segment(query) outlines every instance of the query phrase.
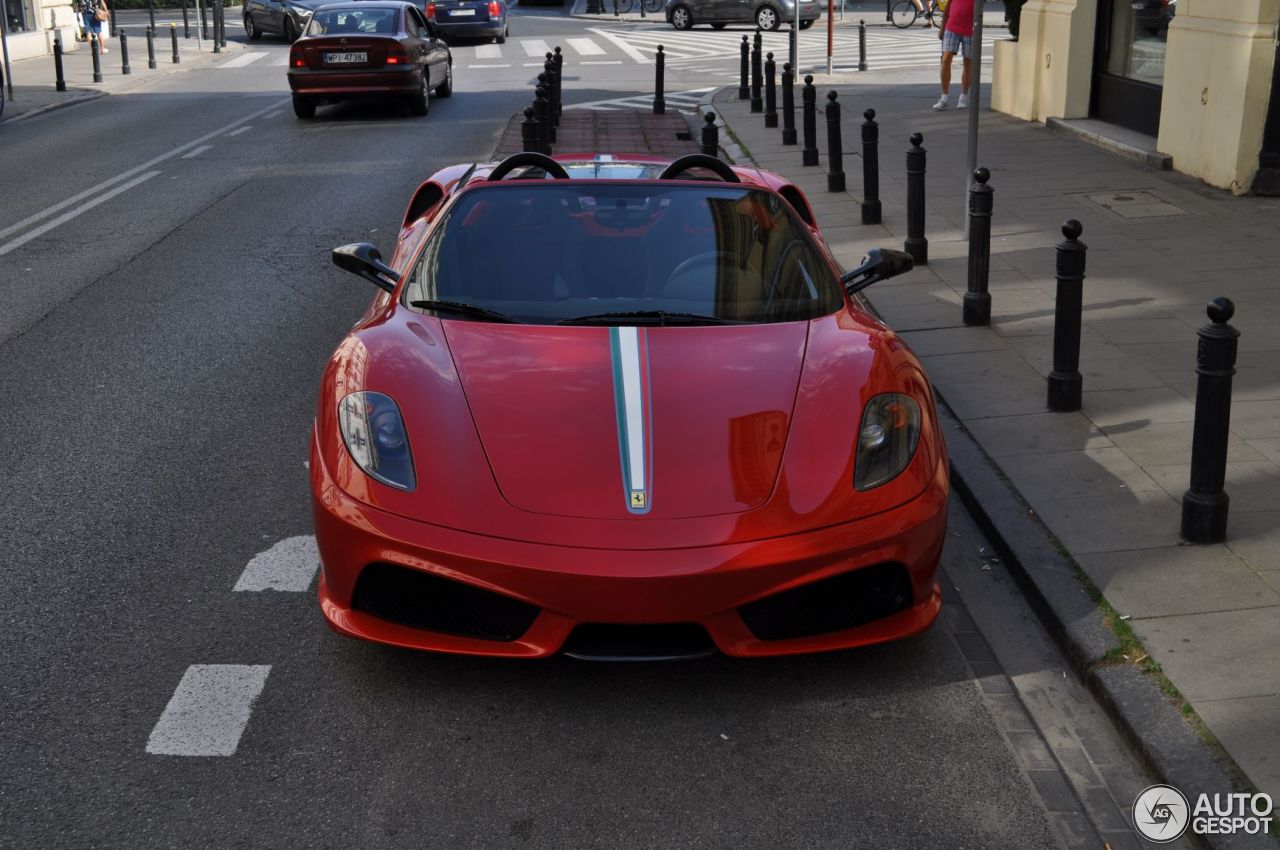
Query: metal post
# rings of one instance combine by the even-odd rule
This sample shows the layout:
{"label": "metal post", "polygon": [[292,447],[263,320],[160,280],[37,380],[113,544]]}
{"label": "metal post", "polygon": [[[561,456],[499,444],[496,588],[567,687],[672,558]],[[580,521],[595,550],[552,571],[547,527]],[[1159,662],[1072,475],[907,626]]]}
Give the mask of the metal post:
{"label": "metal post", "polygon": [[783,68],[782,79],[782,120],[783,126],[782,141],[784,145],[795,145],[797,141],[797,136],[794,111],[794,76],[791,63],[786,63]]}
{"label": "metal post", "polygon": [[659,44],[655,60],[655,93],[652,106],[653,114],[658,115],[665,114],[664,80],[665,58],[663,45]]}
{"label": "metal post", "polygon": [[828,0],[827,5],[827,53],[826,72],[828,76],[832,75],[834,71],[833,65],[834,43],[834,15],[833,0]]}
{"label": "metal post", "polygon": [[191,36],[188,9],[188,0],[182,0],[182,9],[184,32],[184,39],[190,39]]}
{"label": "metal post", "polygon": [[148,58],[148,68],[153,70],[157,68],[154,43],[154,30],[148,28],[146,31],[146,38]]}
{"label": "metal post", "polygon": [[131,75],[131,68],[129,60],[127,32],[122,29],[119,33],[119,39],[122,65],[121,70],[122,75]]}
{"label": "metal post", "polygon": [[788,35],[789,61],[793,69],[798,69],[798,44],[799,22],[799,4],[795,4],[795,15]]}
{"label": "metal post", "polygon": [[858,71],[863,72],[867,70],[866,31],[866,27],[865,20],[860,20],[858,33],[859,45],[859,54]]}
{"label": "metal post", "polygon": [[117,21],[115,4],[114,0],[108,0],[109,18],[109,35],[114,38],[118,31],[117,26]]}
{"label": "metal post", "polygon": [[861,205],[861,223],[866,224],[879,224],[881,220],[881,203],[879,197],[878,158],[878,144],[879,128],[875,119],[876,111],[870,108],[864,111],[864,123],[861,129],[861,135],[863,147],[863,175],[864,199]]}
{"label": "metal post", "polygon": [[534,109],[527,106],[523,111],[524,119],[521,123],[522,150],[526,152],[541,152],[538,135],[539,131],[538,126],[534,118]]}
{"label": "metal post", "polygon": [[847,187],[842,165],[841,108],[837,101],[837,92],[833,90],[827,94],[828,103],[825,108],[825,113],[827,128],[828,154],[828,192],[843,192]]}
{"label": "metal post", "polygon": [[738,100],[748,100],[750,96],[748,79],[749,71],[749,54],[748,37],[743,34],[740,49],[740,58]]}
{"label": "metal post", "polygon": [[763,82],[762,55],[762,37],[761,30],[757,28],[751,54],[751,75],[750,113],[763,113],[763,100],[762,96]]}
{"label": "metal post", "polygon": [[221,52],[221,45],[218,27],[218,10],[222,0],[214,0],[214,5],[211,12],[212,24],[212,33],[213,53],[217,54]]}
{"label": "metal post", "polygon": [[1052,370],[1047,379],[1047,405],[1049,410],[1065,412],[1080,410],[1082,401],[1082,376],[1079,371],[1079,354],[1081,339],[1083,285],[1086,261],[1086,245],[1078,240],[1083,228],[1079,221],[1072,219],[1064,222],[1061,229],[1065,239],[1056,246],[1056,272],[1057,278]]}
{"label": "metal post", "polygon": [[802,122],[803,136],[802,165],[807,166],[818,166],[818,151],[816,147],[816,89],[813,85],[813,75],[805,75],[805,83],[802,92]]}
{"label": "metal post", "polygon": [[[92,57],[92,81],[95,83],[103,83],[103,76],[101,68],[100,43],[100,39],[90,36]],[[58,61],[58,71],[61,71],[60,55]],[[65,80],[63,86],[60,90],[65,91]]]}
{"label": "metal post", "polygon": [[173,23],[170,24],[172,59],[172,64],[180,64],[180,59],[177,36],[176,25]]}
{"label": "metal post", "polygon": [[[967,173],[970,177],[970,186],[972,182],[972,176],[975,172],[978,156],[978,138],[982,67],[982,52],[983,20],[985,0],[974,0],[974,25],[971,42],[974,54],[971,60],[971,79],[968,98],[967,135]],[[965,224],[967,237],[968,220],[966,217]]]}
{"label": "metal post", "polygon": [[773,52],[768,52],[765,64],[765,128],[777,128],[778,124],[776,89],[776,65]]}
{"label": "metal post", "polygon": [[149,28],[153,34],[156,28],[155,13],[155,4],[154,0],[147,0],[147,6],[149,18]]}
{"label": "metal post", "polygon": [[708,156],[717,157],[719,150],[718,128],[716,124],[716,115],[712,112],[707,112],[704,116],[704,125],[702,129],[701,146],[701,152]]}
{"label": "metal post", "polygon": [[916,265],[927,265],[928,243],[925,237],[925,195],[926,151],[921,145],[923,140],[922,134],[917,132],[910,137],[911,146],[906,153],[908,235],[904,242],[904,250],[911,255]]}
{"label": "metal post", "polygon": [[977,168],[973,176],[973,185],[970,189],[968,207],[969,229],[967,290],[963,297],[962,316],[965,325],[976,326],[990,325],[991,309],[991,298],[988,287],[989,282],[991,221],[993,208],[993,189],[988,184],[990,174],[987,168]]}
{"label": "metal post", "polygon": [[[55,70],[55,90],[59,92],[65,92],[67,89],[64,73],[63,60],[63,50],[60,36],[55,37],[53,50]],[[97,57],[95,47],[95,62]]]}
{"label": "metal post", "polygon": [[218,14],[219,22],[218,29],[221,48],[227,48],[227,35],[225,13],[226,9],[223,0],[218,0]]}
{"label": "metal post", "polygon": [[1181,536],[1190,543],[1217,543],[1226,537],[1229,502],[1228,494],[1224,490],[1232,388],[1240,332],[1228,323],[1236,309],[1231,299],[1220,297],[1209,302],[1206,312],[1211,322],[1198,330],[1197,368],[1198,378],[1192,445],[1190,484],[1182,499]]}
{"label": "metal post", "polygon": [[545,139],[549,153],[551,145],[557,143],[557,136],[555,123],[552,117],[553,103],[551,96],[551,86],[548,74],[544,71],[538,75],[535,93],[535,98],[542,98],[545,102],[541,114],[544,125]]}
{"label": "metal post", "polygon": [[561,47],[557,46],[554,49],[553,59],[555,64],[555,68],[557,120],[557,126],[559,123],[559,117],[563,111],[563,87],[562,89],[564,57],[563,58]]}
{"label": "metal post", "polygon": [[202,0],[197,0],[199,7],[199,30],[200,38],[209,39],[208,9],[208,5],[202,2]]}

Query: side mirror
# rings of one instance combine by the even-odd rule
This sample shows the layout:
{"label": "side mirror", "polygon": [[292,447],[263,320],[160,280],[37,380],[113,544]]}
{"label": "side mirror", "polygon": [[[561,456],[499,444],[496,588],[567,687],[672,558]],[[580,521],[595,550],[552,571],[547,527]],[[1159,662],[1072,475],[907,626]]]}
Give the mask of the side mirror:
{"label": "side mirror", "polygon": [[877,282],[908,272],[913,268],[914,262],[910,254],[902,251],[880,248],[876,248],[869,251],[859,267],[841,276],[841,283],[850,295],[860,291]]}
{"label": "side mirror", "polygon": [[387,292],[393,291],[399,279],[397,272],[381,262],[382,256],[376,247],[369,243],[355,243],[333,249],[331,259],[335,266],[365,279]]}

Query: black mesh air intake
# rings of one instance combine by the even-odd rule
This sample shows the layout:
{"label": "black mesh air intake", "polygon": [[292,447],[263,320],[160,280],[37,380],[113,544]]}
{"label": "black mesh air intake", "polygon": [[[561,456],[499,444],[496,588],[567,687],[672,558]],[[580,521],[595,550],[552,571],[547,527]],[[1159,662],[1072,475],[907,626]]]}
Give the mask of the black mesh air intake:
{"label": "black mesh air intake", "polygon": [[713,654],[715,646],[705,628],[695,623],[674,624],[579,624],[572,632],[562,648],[563,653],[580,658],[604,660],[645,660],[691,658]]}
{"label": "black mesh air intake", "polygon": [[834,576],[761,599],[740,607],[739,614],[754,636],[762,640],[781,640],[813,636],[862,626],[910,607],[913,597],[909,574],[902,564],[884,563]]}
{"label": "black mesh air intake", "polygon": [[381,619],[401,625],[461,636],[499,641],[512,641],[522,636],[538,616],[540,609],[523,601],[421,571],[384,563],[372,563],[361,572],[353,595],[353,608]]}

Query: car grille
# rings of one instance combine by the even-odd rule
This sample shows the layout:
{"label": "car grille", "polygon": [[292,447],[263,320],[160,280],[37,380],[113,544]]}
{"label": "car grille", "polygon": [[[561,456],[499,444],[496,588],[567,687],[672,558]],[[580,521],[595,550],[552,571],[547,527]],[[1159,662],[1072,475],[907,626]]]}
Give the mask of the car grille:
{"label": "car grille", "polygon": [[806,637],[858,627],[888,616],[909,607],[913,596],[909,574],[903,564],[883,563],[831,577],[782,592],[741,606],[738,611],[747,627],[757,639],[770,641]]}
{"label": "car grille", "polygon": [[354,591],[353,608],[378,618],[401,625],[461,636],[498,641],[514,641],[525,633],[541,611],[538,607],[504,595],[447,579],[430,573],[385,563],[372,563],[361,572]]}
{"label": "car grille", "polygon": [[693,623],[677,624],[580,624],[572,631],[561,651],[576,658],[592,660],[662,660],[703,657],[714,653],[715,647],[704,627]]}

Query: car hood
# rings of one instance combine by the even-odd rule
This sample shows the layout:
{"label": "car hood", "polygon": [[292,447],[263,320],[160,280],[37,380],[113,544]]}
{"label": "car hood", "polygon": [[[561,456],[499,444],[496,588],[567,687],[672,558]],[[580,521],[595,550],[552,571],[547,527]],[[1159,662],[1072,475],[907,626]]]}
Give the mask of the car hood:
{"label": "car hood", "polygon": [[454,321],[444,323],[447,341],[477,432],[502,496],[515,507],[534,513],[583,518],[623,518],[640,515],[669,519],[745,512],[766,503],[775,487],[788,436],[804,359],[809,325],[803,322],[740,326],[613,328],[507,325]]}

